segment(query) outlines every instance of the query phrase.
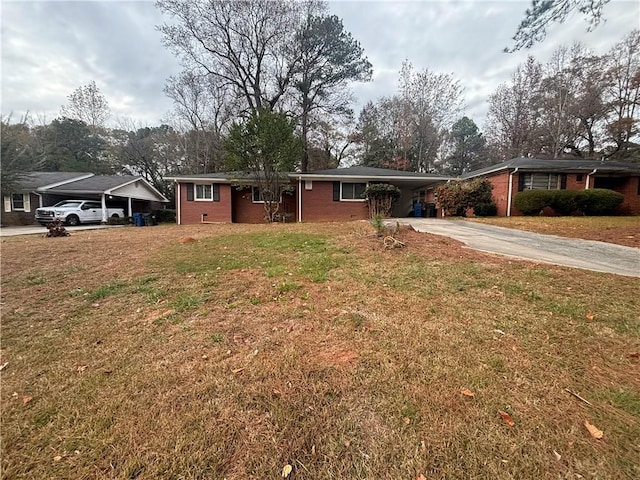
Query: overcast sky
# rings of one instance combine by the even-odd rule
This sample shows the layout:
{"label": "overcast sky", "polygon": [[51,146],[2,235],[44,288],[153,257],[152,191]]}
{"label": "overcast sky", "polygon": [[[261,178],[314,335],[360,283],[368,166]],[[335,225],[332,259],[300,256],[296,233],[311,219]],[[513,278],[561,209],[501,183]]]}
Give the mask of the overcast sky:
{"label": "overcast sky", "polygon": [[[1,112],[16,121],[28,111],[33,116],[49,122],[58,116],[70,93],[93,80],[108,100],[112,112],[111,125],[119,118],[134,119],[138,124],[158,125],[173,107],[162,91],[167,77],[180,71],[179,62],[162,46],[160,34],[154,28],[164,20],[151,1],[126,2],[116,1],[1,1]],[[530,54],[540,61],[548,60],[552,51],[560,45],[580,41],[599,54],[606,52],[625,35],[640,25],[640,3],[636,0],[613,0],[603,9],[607,21],[593,32],[586,33],[587,23],[577,13],[563,24],[553,24],[546,40],[529,50],[510,54],[503,53],[529,4],[529,0],[494,1],[476,0],[458,1],[339,1],[329,2],[331,12],[343,19],[344,25],[362,45],[374,69],[373,81],[353,88],[357,100],[354,106],[356,113],[366,102],[395,92],[400,65],[406,58],[417,68],[450,73],[460,80],[465,89],[466,113],[482,127],[487,109],[487,99],[500,83],[508,81],[515,68]]]}

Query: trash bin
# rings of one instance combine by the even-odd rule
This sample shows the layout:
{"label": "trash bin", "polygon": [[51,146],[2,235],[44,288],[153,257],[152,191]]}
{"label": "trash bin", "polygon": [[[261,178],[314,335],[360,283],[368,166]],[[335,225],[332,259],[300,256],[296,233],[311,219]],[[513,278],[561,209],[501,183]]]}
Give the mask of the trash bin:
{"label": "trash bin", "polygon": [[140,227],[145,226],[145,222],[144,215],[143,213],[134,213],[133,218],[135,227]]}
{"label": "trash bin", "polygon": [[157,225],[154,214],[149,213],[145,213],[147,214],[143,214],[144,224],[146,226],[152,226]]}
{"label": "trash bin", "polygon": [[414,205],[413,209],[414,217],[422,217],[422,205],[420,202],[416,202]]}

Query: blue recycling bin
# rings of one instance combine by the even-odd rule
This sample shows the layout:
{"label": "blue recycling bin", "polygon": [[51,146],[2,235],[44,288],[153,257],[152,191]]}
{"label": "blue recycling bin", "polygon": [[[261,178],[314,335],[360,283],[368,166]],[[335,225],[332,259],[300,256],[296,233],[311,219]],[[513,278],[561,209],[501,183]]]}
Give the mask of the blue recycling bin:
{"label": "blue recycling bin", "polygon": [[144,215],[143,213],[134,213],[133,216],[134,224],[136,227],[140,227],[145,226],[145,222]]}
{"label": "blue recycling bin", "polygon": [[420,202],[416,202],[414,205],[413,209],[414,217],[422,217],[422,205]]}

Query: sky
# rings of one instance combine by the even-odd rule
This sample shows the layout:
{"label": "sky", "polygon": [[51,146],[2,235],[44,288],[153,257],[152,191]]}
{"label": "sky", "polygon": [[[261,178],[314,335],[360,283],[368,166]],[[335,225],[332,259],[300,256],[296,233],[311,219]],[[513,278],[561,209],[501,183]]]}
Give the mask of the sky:
{"label": "sky", "polygon": [[[9,113],[13,122],[18,121],[28,112],[36,123],[47,123],[59,116],[61,107],[76,88],[94,81],[109,103],[112,114],[110,126],[129,124],[155,126],[167,119],[173,103],[162,93],[166,79],[181,72],[180,62],[163,46],[156,26],[168,20],[156,9],[153,1],[14,1],[0,0],[1,42],[0,70],[1,86],[0,109],[4,119]],[[466,114],[482,127],[486,116],[489,95],[502,83],[507,82],[518,65],[530,54],[540,61],[548,61],[556,47],[580,41],[598,54],[603,54],[635,28],[640,28],[640,3],[636,0],[612,0],[604,9],[605,22],[592,32],[587,32],[587,23],[580,14],[572,14],[564,24],[552,24],[545,41],[530,49],[508,54],[502,51],[510,42],[529,4],[529,0],[443,0],[401,1],[329,1],[330,12],[341,18],[345,27],[360,43],[373,67],[374,74],[371,83],[352,85],[356,113],[368,102],[394,93],[397,89],[398,73],[404,59],[409,60],[415,68],[451,74],[460,81],[465,91]]]}

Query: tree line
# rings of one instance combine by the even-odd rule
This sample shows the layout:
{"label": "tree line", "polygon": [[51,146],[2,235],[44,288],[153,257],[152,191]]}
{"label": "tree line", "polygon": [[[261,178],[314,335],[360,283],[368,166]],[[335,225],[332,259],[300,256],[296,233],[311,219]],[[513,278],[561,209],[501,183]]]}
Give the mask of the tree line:
{"label": "tree line", "polygon": [[[161,179],[166,175],[207,173],[232,169],[257,172],[272,169],[275,179],[283,169],[305,171],[355,164],[457,175],[516,156],[529,155],[545,158],[574,157],[601,157],[638,161],[640,153],[638,146],[638,104],[640,100],[640,31],[634,30],[604,55],[597,56],[583,46],[560,47],[549,62],[541,64],[532,57],[489,97],[489,113],[482,133],[476,123],[464,114],[464,87],[454,75],[416,68],[407,60],[401,65],[396,92],[366,104],[355,120],[349,84],[370,81],[373,68],[358,41],[344,29],[341,19],[329,13],[327,3],[320,0],[290,0],[198,1],[158,0],[157,7],[169,20],[158,27],[166,47],[181,59],[185,70],[166,81],[165,92],[175,103],[172,114],[163,125],[149,127],[129,121],[108,129],[109,104],[94,82],[72,92],[59,117],[47,124],[9,117],[2,118],[2,190],[10,184],[13,172],[32,170],[59,170],[142,175],[169,197],[173,194]],[[269,132],[276,134],[283,149],[268,140]]]}

